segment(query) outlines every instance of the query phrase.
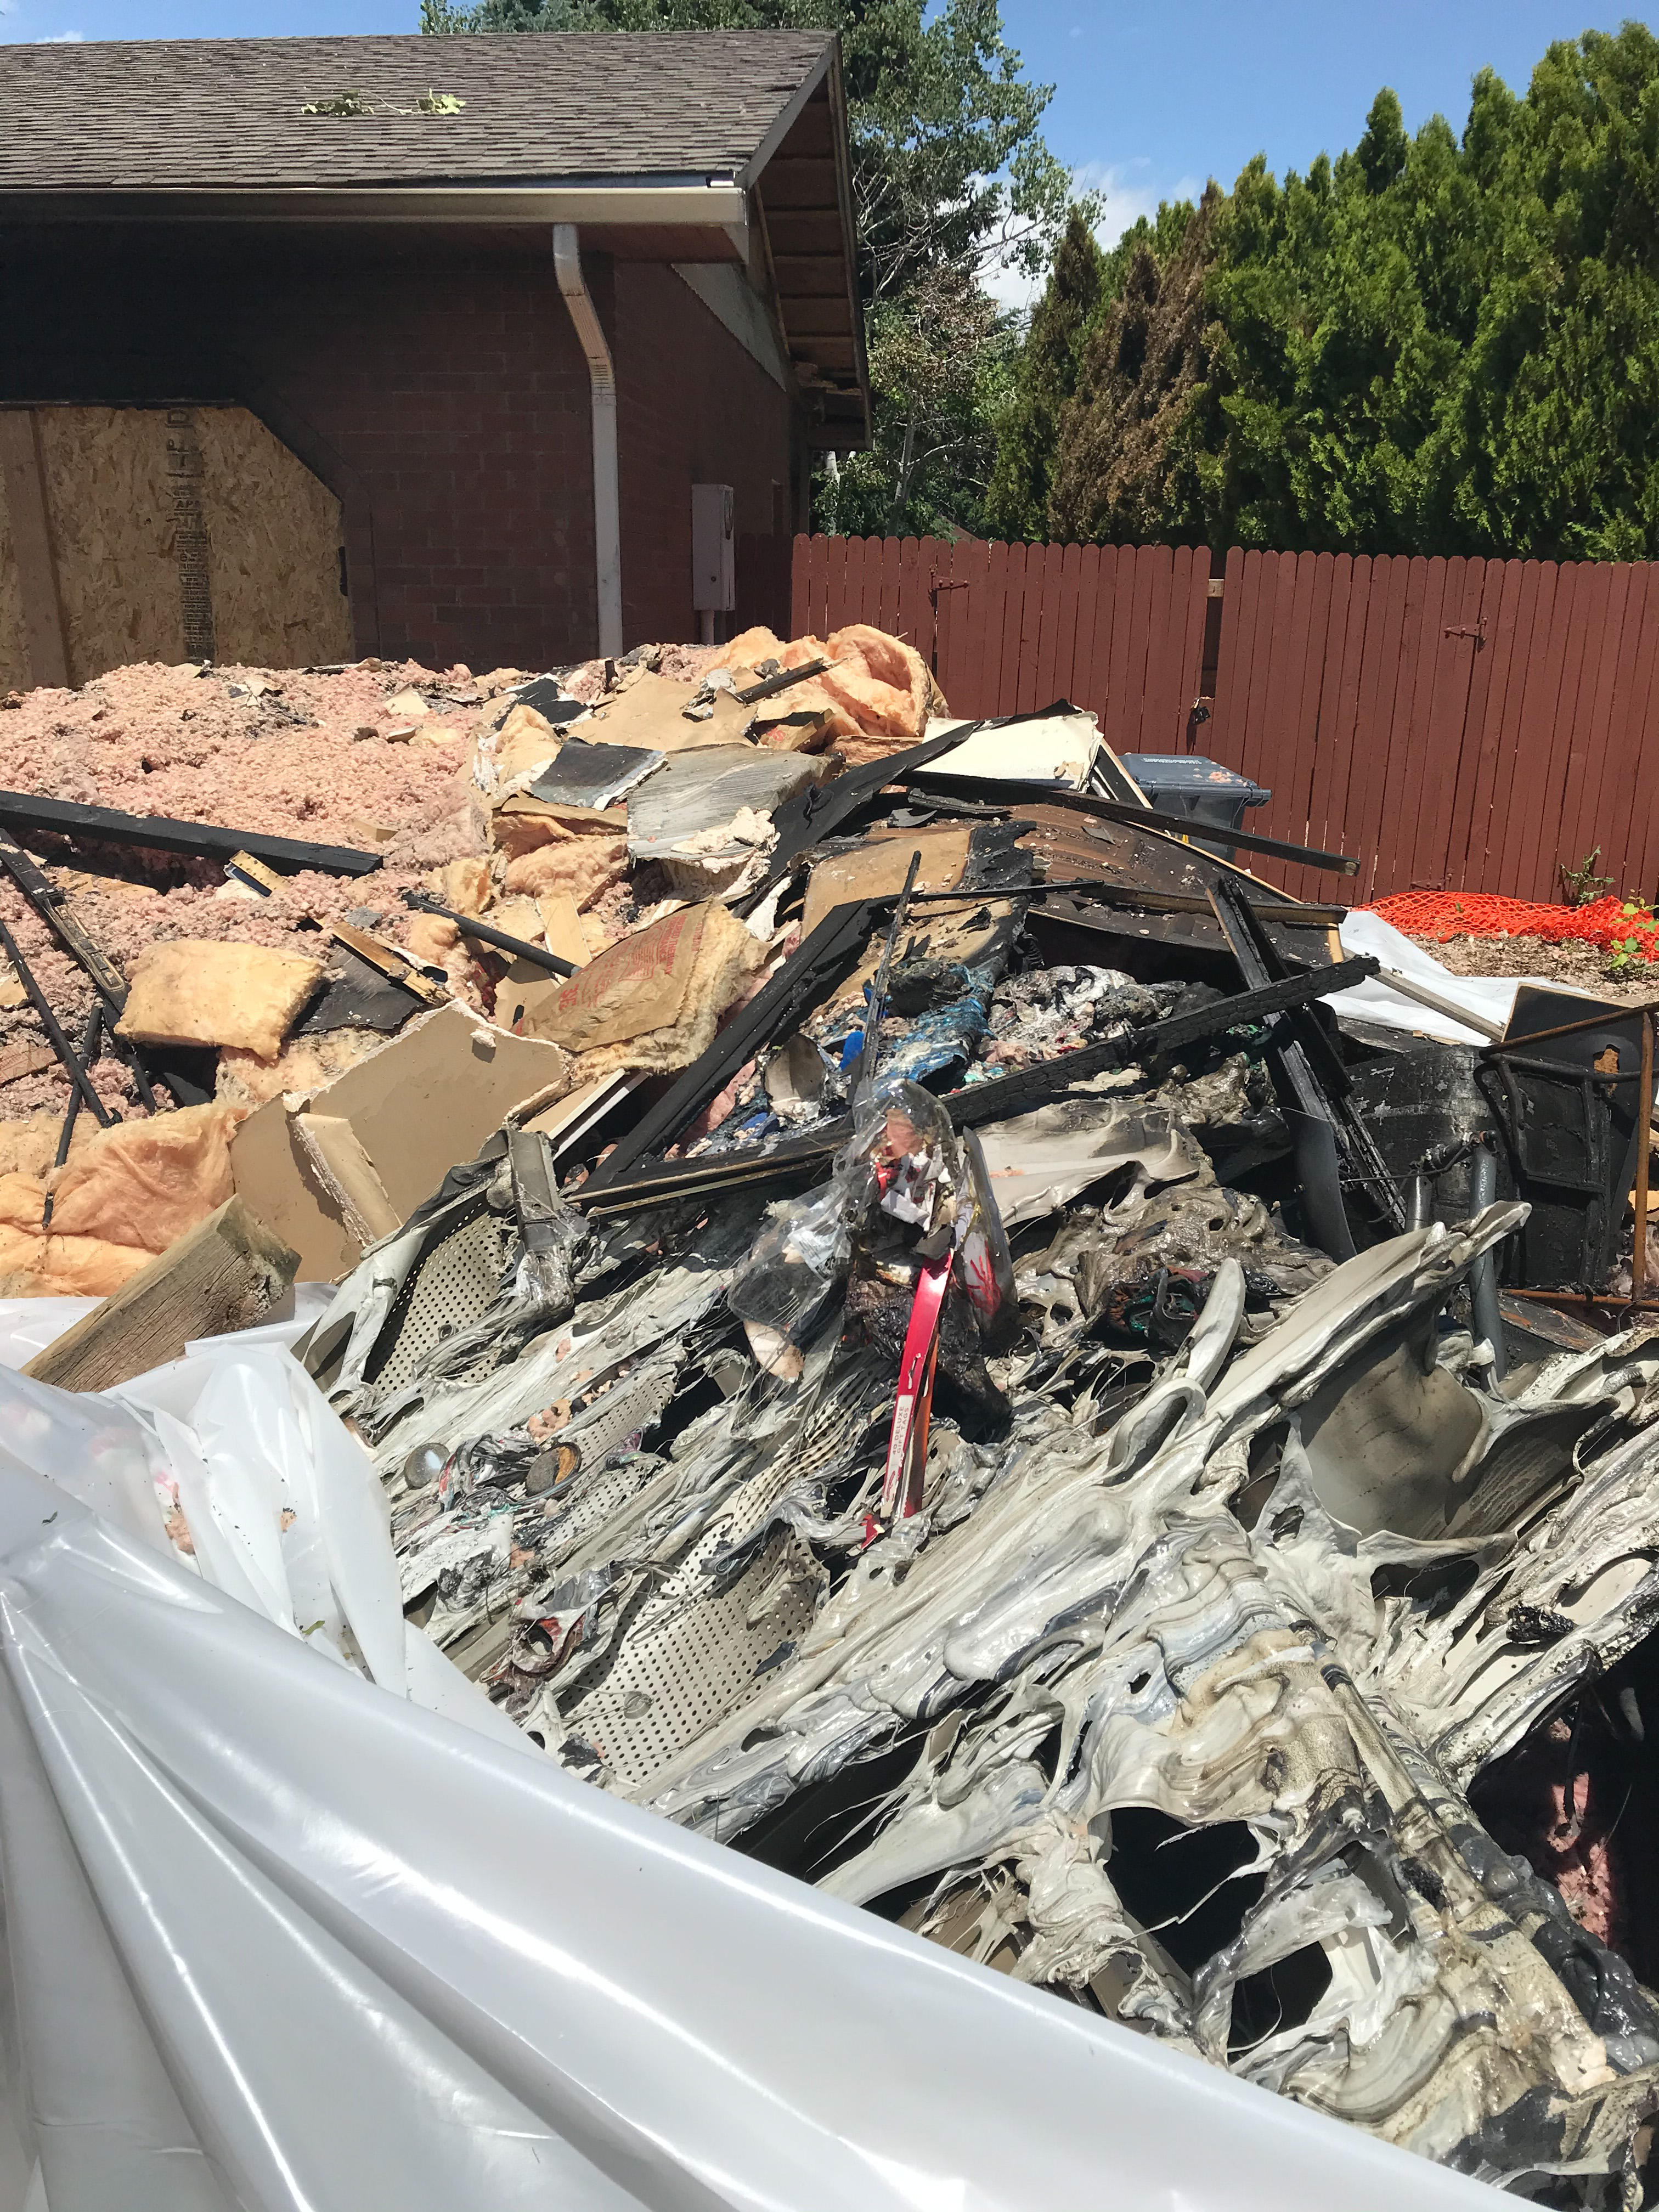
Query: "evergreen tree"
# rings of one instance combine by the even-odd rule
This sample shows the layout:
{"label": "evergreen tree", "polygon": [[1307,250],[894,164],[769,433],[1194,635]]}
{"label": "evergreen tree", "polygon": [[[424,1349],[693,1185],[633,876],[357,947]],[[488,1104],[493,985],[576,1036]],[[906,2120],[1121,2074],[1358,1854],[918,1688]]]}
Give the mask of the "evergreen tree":
{"label": "evergreen tree", "polygon": [[[1119,299],[1106,298],[1071,403],[1061,407],[1047,525],[1050,533],[1196,539],[1284,548],[1606,558],[1659,557],[1659,40],[1633,23],[1551,46],[1518,100],[1489,71],[1477,78],[1462,139],[1437,116],[1408,137],[1395,94],[1380,93],[1353,150],[1278,182],[1258,157],[1170,257],[1133,241]],[[1041,462],[1008,450],[1033,481]]]}
{"label": "evergreen tree", "polygon": [[1072,212],[1044,293],[1033,314],[999,434],[997,457],[987,504],[987,526],[999,538],[1041,539],[1048,535],[1049,483],[1059,436],[1060,410],[1076,389],[1084,343],[1103,300],[1106,260],[1082,211]]}
{"label": "evergreen tree", "polygon": [[[1120,290],[1088,338],[1074,401],[1061,410],[1057,463],[1046,521],[1048,535],[1106,543],[1191,532],[1170,519],[1182,500],[1176,484],[1191,477],[1196,457],[1184,449],[1209,362],[1204,289],[1221,195],[1212,186],[1189,219],[1175,228],[1176,247],[1166,263],[1158,257],[1156,233],[1137,238],[1126,261]],[[1196,479],[1186,484],[1186,505],[1197,510]]]}

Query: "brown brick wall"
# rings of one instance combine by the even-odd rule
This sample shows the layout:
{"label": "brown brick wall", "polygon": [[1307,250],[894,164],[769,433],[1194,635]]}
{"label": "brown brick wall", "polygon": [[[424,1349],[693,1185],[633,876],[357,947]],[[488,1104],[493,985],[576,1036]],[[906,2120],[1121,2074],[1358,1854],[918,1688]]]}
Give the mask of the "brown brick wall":
{"label": "brown brick wall", "polygon": [[787,580],[789,558],[790,418],[785,394],[672,268],[660,264],[621,262],[615,266],[615,323],[611,328],[618,374],[619,457],[625,634],[629,638],[693,638],[698,634],[690,595],[690,487],[696,482],[730,483],[735,492],[735,528],[740,537],[776,535],[778,572]]}
{"label": "brown brick wall", "polygon": [[[589,381],[542,234],[98,232],[78,228],[8,234],[0,244],[0,319],[21,342],[0,347],[0,400],[141,404],[165,399],[249,404],[343,500],[356,648],[442,665],[550,666],[587,654],[595,644]],[[736,485],[740,531],[771,530],[774,481],[788,482],[789,423],[784,396],[670,269],[592,256],[587,277],[617,361],[627,639],[695,635],[690,602],[690,484],[699,477]]]}

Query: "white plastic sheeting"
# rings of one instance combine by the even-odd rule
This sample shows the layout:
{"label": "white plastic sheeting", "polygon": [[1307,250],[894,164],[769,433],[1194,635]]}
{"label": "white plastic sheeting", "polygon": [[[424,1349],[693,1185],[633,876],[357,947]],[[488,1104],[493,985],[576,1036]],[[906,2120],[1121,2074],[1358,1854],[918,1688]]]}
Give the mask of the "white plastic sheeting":
{"label": "white plastic sheeting", "polygon": [[[1574,988],[1548,977],[1479,977],[1455,974],[1374,912],[1357,908],[1341,923],[1339,934],[1345,955],[1373,955],[1384,968],[1425,985],[1439,994],[1502,1026],[1509,1023],[1517,988],[1523,982],[1545,989],[1570,992]],[[1346,991],[1332,994],[1325,1002],[1340,1016],[1346,1013],[1374,1024],[1444,1041],[1482,1046],[1491,1042],[1489,1036],[1389,988],[1376,976]],[[1585,994],[1589,1005],[1599,1003]]]}
{"label": "white plastic sheeting", "polygon": [[[404,1621],[382,1488],[365,1453],[281,1341],[252,1342],[247,1334],[196,1344],[184,1358],[108,1393],[77,1395],[0,1370],[0,1469],[22,1468],[55,1482],[138,1541],[256,1610],[338,1664],[356,1666],[383,1686],[461,1717],[518,1747],[520,1734],[418,1630]],[[175,1553],[168,1529],[188,1526],[188,1553]]]}
{"label": "white plastic sheeting", "polygon": [[[1492,2202],[1483,2189],[933,1946],[567,1777],[463,1683],[453,1716],[429,1710],[377,1585],[376,1499],[364,1457],[286,1354],[228,1343],[98,1399],[0,1376],[0,1838],[10,1969],[10,2131],[0,2130],[0,2212],[488,2212],[544,2206],[565,2211],[1043,2212],[1101,2203],[1265,2212],[1305,2202],[1391,2212],[1407,2193],[1431,2212]],[[154,1507],[157,1448],[191,1493],[200,1574],[168,1553]],[[375,1679],[330,1656],[301,1616],[325,1584],[341,1643],[356,1644]],[[308,1561],[271,1553],[269,1522],[316,1511]]]}
{"label": "white plastic sheeting", "polygon": [[64,1296],[0,1300],[0,1365],[21,1369],[74,1324],[104,1302],[100,1298]]}
{"label": "white plastic sheeting", "polygon": [[[21,1368],[104,1301],[100,1298],[66,1296],[0,1300],[0,1366]],[[238,1334],[238,1345],[267,1341],[291,1343],[307,1330],[332,1299],[332,1285],[301,1282],[292,1286],[264,1323]]]}

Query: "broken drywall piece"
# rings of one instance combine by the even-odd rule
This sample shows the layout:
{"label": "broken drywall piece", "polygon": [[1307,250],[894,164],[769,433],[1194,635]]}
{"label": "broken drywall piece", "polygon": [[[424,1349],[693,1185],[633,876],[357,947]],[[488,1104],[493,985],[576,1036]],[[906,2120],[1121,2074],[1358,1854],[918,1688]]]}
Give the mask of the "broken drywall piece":
{"label": "broken drywall piece", "polygon": [[178,1046],[233,1046],[274,1060],[301,1008],[327,975],[325,962],[252,945],[183,940],[149,945],[132,964],[127,1006],[117,1027],[118,1035],[142,1043]]}
{"label": "broken drywall piece", "polygon": [[1008,781],[1048,782],[1074,791],[1085,791],[1101,745],[1097,716],[1090,711],[1078,710],[1023,720],[1011,729],[978,728],[961,720],[932,716],[925,726],[924,742],[963,727],[973,731],[947,757],[950,776],[976,778],[994,782]]}
{"label": "broken drywall piece", "polygon": [[830,776],[830,763],[810,756],[763,751],[750,746],[718,745],[676,757],[628,798],[629,854],[636,861],[693,859],[704,863],[746,859],[757,847],[756,836],[740,834],[739,817],[769,817],[776,807]]}
{"label": "broken drywall piece", "polygon": [[[381,1214],[363,1170],[373,1172],[395,1227],[430,1195],[452,1166],[470,1158],[515,1106],[538,1092],[557,1097],[571,1085],[571,1060],[558,1046],[495,1027],[453,1004],[410,1023],[399,1036],[306,1097],[274,1098],[242,1123],[230,1152],[237,1193],[300,1255],[301,1280],[333,1280],[355,1264],[363,1248],[362,1230]],[[309,1145],[295,1125],[312,1113],[347,1124],[364,1166],[351,1154],[349,1195],[340,1170],[346,1158],[342,1134],[325,1132],[319,1147]]]}
{"label": "broken drywall piece", "polygon": [[290,1129],[297,1136],[317,1180],[337,1206],[343,1226],[364,1249],[401,1226],[401,1218],[392,1206],[373,1164],[350,1121],[343,1116],[308,1111],[291,1117]]}

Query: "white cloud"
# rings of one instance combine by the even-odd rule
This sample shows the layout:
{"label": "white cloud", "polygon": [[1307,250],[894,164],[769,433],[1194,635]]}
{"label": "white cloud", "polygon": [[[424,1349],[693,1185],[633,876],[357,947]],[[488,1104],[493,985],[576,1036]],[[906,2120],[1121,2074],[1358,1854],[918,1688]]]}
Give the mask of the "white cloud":
{"label": "white cloud", "polygon": [[54,34],[50,34],[33,42],[42,44],[72,43],[85,43],[85,33],[77,30],[72,30]]}
{"label": "white cloud", "polygon": [[1153,217],[1161,201],[1196,200],[1202,190],[1202,179],[1185,174],[1172,183],[1153,184],[1151,161],[1144,157],[1125,164],[1093,162],[1082,165],[1073,172],[1073,189],[1079,193],[1093,191],[1103,199],[1103,215],[1095,234],[1103,247],[1115,246],[1127,230],[1141,217]]}
{"label": "white cloud", "polygon": [[[1079,195],[1091,191],[1099,197],[1103,209],[1095,234],[1103,247],[1110,249],[1140,217],[1153,218],[1161,200],[1197,199],[1202,189],[1202,180],[1188,174],[1164,185],[1152,182],[1151,160],[1144,156],[1125,163],[1088,162],[1073,170],[1073,190]],[[986,271],[983,280],[987,291],[1005,308],[1027,312],[1042,291],[1042,279],[1034,281],[1018,268],[994,265]]]}

